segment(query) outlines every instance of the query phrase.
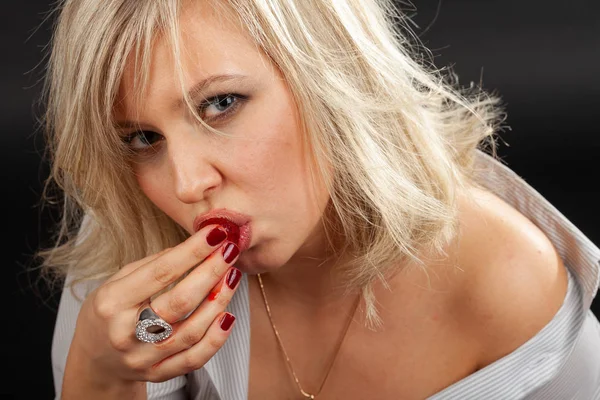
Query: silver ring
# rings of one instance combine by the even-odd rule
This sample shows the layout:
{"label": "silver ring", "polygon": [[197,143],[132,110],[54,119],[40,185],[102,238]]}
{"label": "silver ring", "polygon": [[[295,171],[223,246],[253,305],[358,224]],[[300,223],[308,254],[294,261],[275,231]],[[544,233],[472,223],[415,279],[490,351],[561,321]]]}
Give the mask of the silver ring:
{"label": "silver ring", "polygon": [[171,335],[173,330],[171,325],[158,316],[150,307],[146,307],[141,312],[139,316],[135,331],[137,339],[143,342],[150,343],[155,343],[166,339]]}

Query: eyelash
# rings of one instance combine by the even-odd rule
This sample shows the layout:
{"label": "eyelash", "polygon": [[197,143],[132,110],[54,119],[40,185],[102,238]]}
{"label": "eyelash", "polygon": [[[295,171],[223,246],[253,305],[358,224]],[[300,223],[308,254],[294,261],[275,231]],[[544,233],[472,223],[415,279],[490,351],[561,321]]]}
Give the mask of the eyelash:
{"label": "eyelash", "polygon": [[[235,99],[231,106],[216,116],[207,120],[203,118],[207,123],[213,123],[222,121],[238,110],[248,98],[247,96],[236,93],[222,93],[205,99],[197,108],[197,112],[201,117],[207,108],[213,105],[221,103],[224,100],[231,98]],[[147,153],[156,150],[155,145],[156,142],[150,142],[147,137],[148,134],[161,136],[162,141],[162,135],[152,131],[136,131],[126,135],[122,138],[123,142],[130,148],[130,150],[137,154]],[[139,140],[145,140],[148,144],[141,148],[136,148],[132,147],[132,141],[138,137],[143,138]]]}

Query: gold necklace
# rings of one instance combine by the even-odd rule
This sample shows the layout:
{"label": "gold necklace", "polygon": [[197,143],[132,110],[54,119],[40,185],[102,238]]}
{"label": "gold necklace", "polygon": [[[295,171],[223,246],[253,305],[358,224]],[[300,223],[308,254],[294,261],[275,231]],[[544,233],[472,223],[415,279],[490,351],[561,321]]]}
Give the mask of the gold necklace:
{"label": "gold necklace", "polygon": [[291,362],[284,347],[279,334],[275,326],[268,303],[265,292],[262,280],[261,275],[257,273],[257,276],[268,315],[271,324],[280,347],[285,356],[288,367],[302,395],[307,398],[311,399],[315,399],[316,397],[321,391],[332,367],[346,335],[360,301],[360,296],[358,296],[351,315],[345,327],[341,338],[330,361],[325,377],[322,382],[318,391],[316,394],[309,394],[303,390],[295,373],[292,367]]}

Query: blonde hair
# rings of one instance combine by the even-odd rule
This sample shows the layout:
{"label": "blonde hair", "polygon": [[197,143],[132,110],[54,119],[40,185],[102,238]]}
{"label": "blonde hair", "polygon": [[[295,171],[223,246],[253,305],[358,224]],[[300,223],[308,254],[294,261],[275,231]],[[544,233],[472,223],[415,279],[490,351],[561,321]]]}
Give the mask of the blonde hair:
{"label": "blonde hair", "polygon": [[[341,236],[344,245],[334,251],[353,255],[350,262],[342,266],[345,286],[362,290],[369,326],[380,325],[372,284],[398,272],[399,266],[410,262],[425,268],[422,253],[441,253],[457,234],[457,192],[476,183],[472,181],[475,151],[483,144],[490,143],[495,157],[495,142],[490,140],[504,119],[497,100],[477,87],[459,88],[456,76],[436,68],[425,57],[430,54],[409,27],[407,17],[389,0],[232,0],[210,3],[222,11],[219,15],[232,17],[283,75],[297,103],[306,140],[317,175],[326,181],[331,200],[323,221],[331,245]],[[48,67],[46,128],[52,168],[46,187],[55,182],[63,195],[62,215],[54,247],[40,252],[48,276],[74,275],[76,281],[105,277],[117,271],[119,267],[182,241],[188,234],[147,199],[136,184],[127,162],[127,153],[112,124],[117,93],[126,63],[133,60],[136,66],[138,93],[142,93],[148,78],[148,67],[153,40],[159,35],[169,39],[176,57],[178,53],[178,21],[182,6],[178,0],[135,1],[131,0],[73,0],[61,2]],[[85,214],[85,227],[80,225]]]}

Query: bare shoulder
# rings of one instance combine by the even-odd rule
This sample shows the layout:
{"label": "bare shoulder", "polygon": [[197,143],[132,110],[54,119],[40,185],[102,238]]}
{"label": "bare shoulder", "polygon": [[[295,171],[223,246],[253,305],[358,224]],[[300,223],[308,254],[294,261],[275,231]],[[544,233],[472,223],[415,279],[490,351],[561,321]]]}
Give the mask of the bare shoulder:
{"label": "bare shoulder", "polygon": [[564,301],[568,280],[566,269],[555,248],[544,232],[518,211],[492,193],[475,189],[474,194],[475,203],[469,200],[462,206],[461,217],[464,234],[461,239],[461,264],[466,266],[464,280],[456,304],[461,310],[459,314],[469,332],[479,345],[480,353],[478,370],[512,352],[533,337],[552,320]]}

